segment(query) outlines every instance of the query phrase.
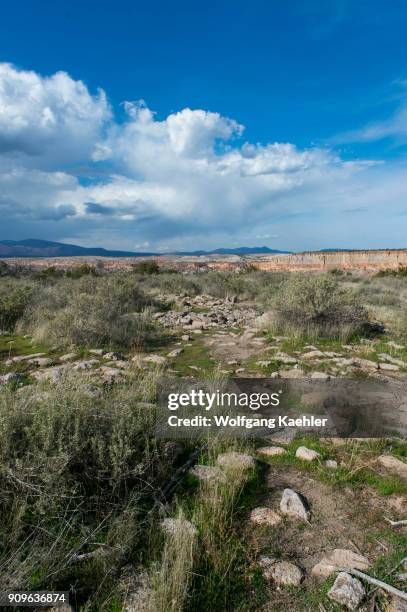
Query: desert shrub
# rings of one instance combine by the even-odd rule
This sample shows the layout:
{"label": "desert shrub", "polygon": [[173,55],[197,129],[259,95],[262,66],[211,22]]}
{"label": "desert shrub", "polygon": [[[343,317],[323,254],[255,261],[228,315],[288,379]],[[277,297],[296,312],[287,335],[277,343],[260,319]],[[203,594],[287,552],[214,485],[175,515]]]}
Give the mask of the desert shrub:
{"label": "desert shrub", "polygon": [[95,276],[97,275],[97,271],[96,267],[85,263],[66,271],[66,276],[69,278],[77,279],[88,275]]}
{"label": "desert shrub", "polygon": [[161,271],[158,265],[155,261],[143,261],[133,266],[133,271],[140,274],[157,274]]}
{"label": "desert shrub", "polygon": [[12,330],[17,322],[22,316],[33,294],[34,286],[30,281],[26,281],[10,278],[0,278],[0,329]]}
{"label": "desert shrub", "polygon": [[34,279],[39,280],[50,280],[57,279],[63,277],[66,273],[64,269],[60,268],[56,268],[55,265],[41,270],[38,272],[34,273]]}
{"label": "desert shrub", "polygon": [[20,327],[32,335],[36,341],[49,345],[63,346],[76,345],[87,347],[98,346],[124,346],[141,345],[153,332],[148,312],[145,310],[150,302],[140,290],[137,280],[129,275],[118,275],[106,277],[95,277],[87,275],[75,281],[66,279],[49,286],[42,286],[35,295],[32,303],[26,312]]}
{"label": "desert shrub", "polygon": [[388,276],[403,278],[403,277],[407,277],[407,266],[403,266],[401,265],[396,269],[390,269],[380,270],[376,275],[377,278],[390,277]]}
{"label": "desert shrub", "polygon": [[354,295],[341,288],[336,279],[331,276],[293,274],[286,281],[282,283],[274,301],[275,315],[274,328],[284,333],[298,335],[348,338],[355,334],[363,332],[367,327],[369,318],[368,313]]}
{"label": "desert shrub", "polygon": [[[4,588],[39,589],[75,586],[80,603],[105,587],[110,592],[115,582],[118,568],[129,561],[140,562],[147,515],[152,506],[154,497],[168,477],[168,461],[164,459],[164,445],[153,439],[155,411],[141,402],[153,401],[156,392],[157,374],[152,372],[134,372],[123,385],[103,390],[96,398],[92,392],[91,379],[84,375],[68,374],[52,387],[31,386],[18,393],[6,388],[0,390],[0,582]],[[75,560],[77,555],[92,553],[88,561]],[[103,609],[95,604],[94,609]]]}

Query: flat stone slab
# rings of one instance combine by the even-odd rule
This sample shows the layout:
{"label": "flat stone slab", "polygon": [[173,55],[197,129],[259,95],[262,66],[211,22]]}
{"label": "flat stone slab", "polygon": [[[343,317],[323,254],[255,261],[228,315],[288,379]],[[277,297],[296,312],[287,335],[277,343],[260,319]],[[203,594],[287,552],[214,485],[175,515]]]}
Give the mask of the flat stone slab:
{"label": "flat stone slab", "polygon": [[327,594],[329,598],[346,607],[350,610],[356,610],[359,606],[365,595],[365,590],[362,584],[359,580],[344,572],[340,572],[337,577],[334,584]]}
{"label": "flat stone slab", "polygon": [[334,549],[333,551],[325,555],[321,560],[321,561],[314,566],[311,571],[314,576],[325,578],[333,573],[341,570],[358,569],[362,571],[366,571],[370,564],[367,558],[350,550],[344,549]]}
{"label": "flat stone slab", "polygon": [[252,510],[250,514],[250,521],[258,525],[264,525],[272,527],[277,525],[282,522],[282,517],[271,509],[267,507],[257,507]]}
{"label": "flat stone slab", "polygon": [[284,448],[277,446],[268,446],[266,447],[262,447],[257,449],[257,453],[264,456],[270,456],[268,457],[277,456],[281,456],[287,454],[287,450]]}

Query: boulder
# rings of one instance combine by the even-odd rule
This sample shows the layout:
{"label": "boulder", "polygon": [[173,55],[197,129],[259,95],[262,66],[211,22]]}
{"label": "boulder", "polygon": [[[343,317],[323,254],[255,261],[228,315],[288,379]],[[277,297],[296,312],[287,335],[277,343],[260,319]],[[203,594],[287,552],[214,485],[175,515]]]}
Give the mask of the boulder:
{"label": "boulder", "polygon": [[365,596],[365,590],[362,584],[359,580],[344,572],[338,573],[338,575],[333,586],[328,592],[328,597],[332,600],[346,607],[351,610],[356,610]]}
{"label": "boulder", "polygon": [[407,480],[407,464],[402,461],[391,455],[380,455],[378,459],[379,464],[386,468],[386,469],[394,474],[399,477]]}
{"label": "boulder", "polygon": [[290,370],[279,370],[278,374],[280,378],[287,379],[301,379],[306,377],[305,371],[299,368],[294,368]]}
{"label": "boulder", "polygon": [[325,555],[312,569],[312,574],[315,576],[325,578],[335,572],[342,570],[358,569],[362,571],[366,571],[370,565],[369,560],[365,557],[350,550],[344,549],[334,549],[333,551]]}
{"label": "boulder", "polygon": [[325,357],[324,353],[321,351],[317,349],[316,350],[312,350],[306,353],[302,354],[302,358],[307,360],[310,359],[316,359]]}
{"label": "boulder", "polygon": [[325,466],[328,468],[332,469],[336,469],[338,466],[338,464],[336,460],[329,459],[325,461]]}
{"label": "boulder", "polygon": [[309,520],[310,513],[303,500],[299,494],[290,488],[286,488],[283,492],[282,498],[280,504],[280,509],[283,514],[288,516],[294,518],[306,521]]}
{"label": "boulder", "polygon": [[60,362],[63,363],[75,360],[77,356],[77,354],[75,353],[67,353],[67,354],[60,356],[59,359]]}
{"label": "boulder", "polygon": [[299,446],[295,454],[296,457],[303,460],[309,461],[313,461],[317,459],[321,458],[321,454],[316,451],[312,449],[310,449],[304,446]]}
{"label": "boulder", "polygon": [[142,358],[143,361],[147,363],[152,363],[156,365],[165,365],[167,361],[168,360],[164,357],[156,354],[151,354]]}
{"label": "boulder", "polygon": [[257,507],[252,510],[250,514],[250,521],[258,525],[274,526],[280,523],[283,519],[278,514],[271,509],[267,507]]}
{"label": "boulder", "polygon": [[330,380],[330,375],[324,372],[316,371],[311,373],[311,379],[316,380]]}
{"label": "boulder", "polygon": [[12,372],[2,375],[0,375],[0,386],[3,385],[20,380],[22,377],[22,375],[18,373]]}
{"label": "boulder", "polygon": [[184,349],[180,347],[181,348],[176,348],[172,350],[172,351],[167,354],[167,357],[173,358],[176,357],[183,352]]}

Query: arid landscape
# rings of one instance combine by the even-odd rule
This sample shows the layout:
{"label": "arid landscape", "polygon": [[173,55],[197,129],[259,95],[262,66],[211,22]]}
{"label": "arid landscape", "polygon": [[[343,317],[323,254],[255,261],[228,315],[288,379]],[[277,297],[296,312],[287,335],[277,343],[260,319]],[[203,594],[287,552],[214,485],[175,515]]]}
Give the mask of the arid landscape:
{"label": "arid landscape", "polygon": [[[1,473],[0,582],[9,589],[70,590],[73,609],[117,611],[262,610],[404,610],[407,563],[407,447],[404,439],[320,439],[289,428],[262,439],[165,439],[155,436],[157,395],[164,378],[198,378],[218,387],[233,378],[309,379],[328,384],[336,379],[371,380],[403,386],[407,379],[407,290],[403,251],[380,254],[323,254],[325,268],[318,269],[313,256],[310,272],[298,272],[299,256],[206,259],[198,264],[200,258],[136,259],[3,260],[0,264],[0,433]],[[276,258],[293,264],[279,271],[262,270],[263,263]],[[400,407],[400,420],[406,419],[404,404]]]}

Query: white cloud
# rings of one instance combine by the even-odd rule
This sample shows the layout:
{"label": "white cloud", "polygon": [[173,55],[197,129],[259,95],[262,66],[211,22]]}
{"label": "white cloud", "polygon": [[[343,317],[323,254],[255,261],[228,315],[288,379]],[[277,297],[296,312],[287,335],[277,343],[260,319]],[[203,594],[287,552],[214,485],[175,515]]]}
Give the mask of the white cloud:
{"label": "white cloud", "polygon": [[[309,248],[330,245],[325,242],[352,220],[347,233],[355,242],[346,246],[364,246],[356,241],[379,238],[381,229],[389,226],[379,220],[401,214],[406,207],[407,187],[402,179],[403,165],[373,163],[368,160],[343,161],[334,151],[321,148],[300,149],[290,143],[253,144],[241,142],[243,127],[236,121],[213,112],[186,108],[161,120],[142,102],[124,102],[127,118],[121,125],[115,120],[103,91],[92,96],[85,85],[62,72],[49,77],[19,70],[8,64],[0,64],[0,210],[4,231],[17,237],[35,237],[76,240],[82,244],[95,244],[128,249],[147,244],[151,250],[214,247],[232,243],[279,237],[279,248]],[[66,168],[79,166],[88,163],[89,174],[100,175],[96,180],[82,182]]]}
{"label": "white cloud", "polygon": [[74,81],[66,72],[59,72],[49,77],[43,77],[32,71],[20,70],[10,64],[0,63],[0,153],[18,155],[30,158],[35,156],[35,161],[26,159],[26,163],[39,165],[72,162],[76,163],[89,158],[94,148],[95,142],[101,135],[101,130],[105,122],[111,118],[111,111],[104,92],[100,90],[92,97],[83,81]]}

